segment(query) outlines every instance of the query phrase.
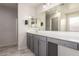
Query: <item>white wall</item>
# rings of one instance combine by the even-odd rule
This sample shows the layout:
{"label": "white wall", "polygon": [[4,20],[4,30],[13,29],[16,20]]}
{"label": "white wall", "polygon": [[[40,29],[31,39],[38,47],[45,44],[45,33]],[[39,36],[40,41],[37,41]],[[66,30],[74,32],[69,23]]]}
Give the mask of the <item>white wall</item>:
{"label": "white wall", "polygon": [[36,17],[37,16],[37,12],[36,8],[33,3],[31,4],[32,3],[27,4],[29,3],[19,3],[18,6],[18,47],[19,49],[23,49],[27,48],[26,37],[26,31],[29,30],[28,27],[25,26],[24,21],[28,15],[29,16]]}

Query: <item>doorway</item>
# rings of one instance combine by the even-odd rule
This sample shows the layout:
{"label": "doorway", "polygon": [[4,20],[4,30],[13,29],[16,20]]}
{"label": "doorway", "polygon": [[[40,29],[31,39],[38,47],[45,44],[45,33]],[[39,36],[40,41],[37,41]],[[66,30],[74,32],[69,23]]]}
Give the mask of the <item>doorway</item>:
{"label": "doorway", "polygon": [[0,47],[10,46],[17,45],[18,45],[18,39],[17,35],[18,37],[17,30],[18,30],[17,27],[18,26],[17,23],[18,17],[18,13],[17,15],[18,11],[17,4],[15,3],[1,3],[0,6]]}
{"label": "doorway", "polygon": [[58,31],[58,18],[56,17],[51,18],[51,22],[50,20],[51,26],[51,31]]}

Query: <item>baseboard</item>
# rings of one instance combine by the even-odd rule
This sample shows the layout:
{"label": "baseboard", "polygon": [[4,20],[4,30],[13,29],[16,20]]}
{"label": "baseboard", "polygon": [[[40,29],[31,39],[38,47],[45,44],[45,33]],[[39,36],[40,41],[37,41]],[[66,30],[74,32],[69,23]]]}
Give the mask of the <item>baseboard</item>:
{"label": "baseboard", "polygon": [[14,45],[2,46],[0,48],[5,48],[8,47],[6,48],[17,46],[19,45],[15,44]]}

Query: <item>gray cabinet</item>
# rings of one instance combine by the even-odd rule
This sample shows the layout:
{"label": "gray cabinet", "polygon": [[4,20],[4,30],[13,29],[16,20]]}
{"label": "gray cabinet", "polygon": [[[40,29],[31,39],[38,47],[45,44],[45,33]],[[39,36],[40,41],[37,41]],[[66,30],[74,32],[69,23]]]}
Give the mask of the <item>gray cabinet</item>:
{"label": "gray cabinet", "polygon": [[33,53],[37,56],[48,56],[46,55],[51,56],[57,56],[58,52],[57,54],[58,51],[57,48],[57,44],[52,43],[48,42],[48,39],[51,39],[44,36],[38,35],[37,35],[29,33],[27,33],[27,45],[29,49],[33,52],[35,52]]}
{"label": "gray cabinet", "polygon": [[27,33],[27,46],[30,50],[30,35],[31,34]]}
{"label": "gray cabinet", "polygon": [[46,56],[47,54],[47,44],[46,37],[40,36],[39,45],[39,56]]}
{"label": "gray cabinet", "polygon": [[48,56],[57,56],[58,54],[58,45],[50,42],[48,42]]}
{"label": "gray cabinet", "polygon": [[52,38],[39,35],[28,33],[27,34],[27,45],[30,50],[36,54],[34,55],[41,56],[47,56],[45,55],[50,56],[57,56],[58,54],[58,45],[60,45],[64,46],[78,50],[79,48],[79,44],[78,43],[69,41],[57,39],[56,38]]}
{"label": "gray cabinet", "polygon": [[33,35],[29,33],[27,33],[27,46],[32,52],[33,50]]}
{"label": "gray cabinet", "polygon": [[38,49],[39,51],[39,44],[38,46],[39,42],[39,36],[37,35],[33,35],[34,39],[34,52],[36,56],[40,55],[37,53],[39,53]]}
{"label": "gray cabinet", "polygon": [[33,39],[34,41],[33,34],[30,34],[30,48],[32,52],[34,51],[33,47],[34,49],[33,45],[34,47]]}

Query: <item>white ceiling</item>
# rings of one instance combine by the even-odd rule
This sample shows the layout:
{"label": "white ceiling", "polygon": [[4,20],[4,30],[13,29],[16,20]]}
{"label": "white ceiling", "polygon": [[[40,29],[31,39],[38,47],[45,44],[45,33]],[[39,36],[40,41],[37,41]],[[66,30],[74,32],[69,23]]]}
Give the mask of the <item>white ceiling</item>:
{"label": "white ceiling", "polygon": [[38,7],[43,3],[24,3],[27,4],[29,6],[34,7]]}

